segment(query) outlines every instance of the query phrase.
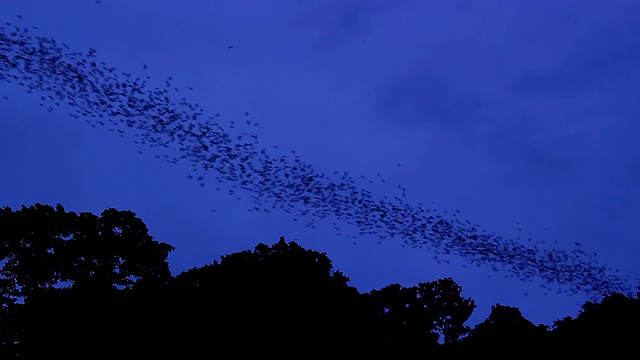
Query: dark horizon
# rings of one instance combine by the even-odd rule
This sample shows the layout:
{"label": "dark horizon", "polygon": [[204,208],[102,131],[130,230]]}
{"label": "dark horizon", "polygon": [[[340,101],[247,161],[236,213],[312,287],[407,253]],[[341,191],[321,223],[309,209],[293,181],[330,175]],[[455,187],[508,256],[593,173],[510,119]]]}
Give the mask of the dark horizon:
{"label": "dark horizon", "polygon": [[170,274],[167,257],[175,248],[152,238],[145,223],[130,210],[105,209],[101,214],[67,212],[62,205],[35,204],[16,210],[0,208],[0,236],[3,252],[0,307],[0,356],[32,358],[137,358],[144,357],[185,358],[291,356],[306,358],[327,358],[339,354],[359,357],[502,358],[512,358],[524,353],[536,357],[549,356],[636,358],[639,354],[640,297],[611,294],[600,301],[583,303],[578,317],[565,316],[549,324],[534,324],[516,307],[494,304],[488,317],[474,327],[467,324],[477,306],[472,298],[462,296],[462,286],[449,277],[407,286],[392,284],[365,293],[349,285],[348,276],[334,267],[327,254],[303,247],[282,237],[271,245],[260,243],[253,248],[222,256],[211,264],[194,268],[174,276]]}

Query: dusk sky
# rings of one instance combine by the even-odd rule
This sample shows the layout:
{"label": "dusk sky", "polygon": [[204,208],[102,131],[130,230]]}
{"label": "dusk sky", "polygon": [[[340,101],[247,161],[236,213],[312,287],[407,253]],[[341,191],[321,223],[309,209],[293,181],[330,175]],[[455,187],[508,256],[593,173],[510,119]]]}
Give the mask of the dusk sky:
{"label": "dusk sky", "polygon": [[[135,77],[150,76],[147,87],[160,87],[172,76],[174,102],[186,97],[234,133],[256,133],[259,145],[275,157],[294,154],[324,174],[348,171],[358,185],[378,197],[396,197],[406,187],[406,202],[448,212],[505,238],[571,251],[579,242],[583,251],[627,280],[631,293],[640,282],[640,9],[639,1],[535,0],[528,1],[314,0],[237,0],[217,1],[115,0],[0,1],[0,22],[33,28],[31,35],[52,38],[79,53],[95,48],[97,60]],[[218,184],[212,172],[200,182],[188,178],[193,166],[188,160],[172,164],[161,157],[168,152],[135,143],[135,129],[125,129],[123,136],[69,115],[73,106],[63,104],[48,111],[40,99],[49,94],[12,83],[0,81],[0,205],[17,209],[37,203],[63,205],[67,211],[100,213],[108,207],[134,211],[147,225],[153,238],[177,247],[168,258],[173,274],[210,263],[226,254],[277,242],[279,237],[325,253],[362,293],[397,282],[407,286],[451,276],[478,305],[468,325],[485,320],[493,303],[519,307],[526,318],[538,324],[576,315],[589,294],[567,294],[562,284],[543,289],[544,280],[520,281],[506,272],[469,263],[464,256],[448,255],[438,262],[428,248],[403,247],[403,239],[359,236],[356,228],[337,218],[317,219],[315,228],[305,226],[313,216],[299,218],[279,209],[257,212],[247,193],[228,194],[228,184]]]}

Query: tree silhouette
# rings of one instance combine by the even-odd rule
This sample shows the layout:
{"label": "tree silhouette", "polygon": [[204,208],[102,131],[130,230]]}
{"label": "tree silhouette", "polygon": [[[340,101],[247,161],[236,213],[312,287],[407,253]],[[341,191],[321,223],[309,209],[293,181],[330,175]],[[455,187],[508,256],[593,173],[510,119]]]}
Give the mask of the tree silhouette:
{"label": "tree silhouette", "polygon": [[393,348],[411,346],[419,346],[432,349],[437,346],[439,334],[443,335],[445,343],[455,343],[470,330],[463,324],[471,315],[475,306],[474,301],[469,298],[465,299],[461,295],[462,288],[450,278],[446,278],[437,281],[420,283],[416,286],[407,288],[394,283],[379,290],[373,290],[368,295],[368,300],[375,308],[379,319],[378,328],[383,342]]}
{"label": "tree silhouette", "polygon": [[[83,328],[77,321],[82,309],[85,319],[90,318],[92,313],[103,320],[115,310],[112,305],[106,306],[112,310],[106,311],[102,307],[116,289],[158,285],[167,283],[171,277],[166,259],[173,246],[153,240],[143,222],[132,211],[105,210],[100,217],[87,213],[66,212],[60,204],[55,209],[49,205],[36,204],[14,211],[7,207],[0,209],[0,294],[3,302],[1,315],[4,348],[12,347],[19,336],[22,349],[37,348],[50,349],[42,343],[53,339],[61,343],[63,337],[73,335],[82,338],[83,333],[74,333]],[[60,324],[69,324],[69,329],[61,328]]]}
{"label": "tree silhouette", "polygon": [[[586,302],[577,318],[568,317],[555,322],[553,332],[544,325],[535,325],[523,317],[518,308],[496,304],[487,319],[470,331],[465,324],[475,308],[475,301],[461,296],[462,288],[449,277],[408,287],[394,284],[362,294],[348,284],[349,278],[335,270],[327,254],[307,249],[282,238],[271,247],[261,243],[253,249],[222,256],[219,261],[171,277],[166,260],[172,246],[154,241],[143,222],[130,211],[105,210],[100,217],[87,213],[65,212],[63,208],[36,204],[16,211],[0,208],[0,246],[2,265],[0,283],[0,356],[31,358],[128,358],[159,357],[166,358],[257,357],[271,356],[308,358],[340,355],[356,357],[422,357],[429,356],[458,358],[465,355],[483,358],[503,358],[527,355],[566,354],[621,358],[637,358],[640,354],[640,300],[617,294],[606,296],[601,303]],[[444,343],[438,344],[440,334]]]}
{"label": "tree silhouette", "polygon": [[0,236],[1,246],[0,261],[5,262],[0,270],[3,281],[2,293],[16,297],[28,296],[39,290],[49,289],[63,282],[68,282],[75,286],[131,287],[139,281],[150,282],[167,282],[171,276],[166,258],[174,248],[168,244],[156,242],[149,234],[146,225],[130,211],[119,211],[111,208],[103,211],[100,217],[85,212],[78,214],[71,212],[65,212],[63,207],[58,204],[55,209],[49,205],[36,204],[29,207],[23,206],[20,210],[14,211],[7,207],[0,209]]}
{"label": "tree silhouette", "polygon": [[566,317],[554,323],[554,334],[558,343],[562,344],[566,349],[570,348],[577,353],[593,356],[597,355],[609,357],[623,357],[636,358],[640,357],[640,298],[635,299],[621,294],[613,294],[604,298],[601,303],[585,302],[577,318]]}
{"label": "tree silhouette", "polygon": [[461,295],[462,287],[456,283],[450,278],[446,278],[430,282],[423,282],[418,284],[418,295],[425,307],[433,312],[433,320],[436,331],[443,335],[444,343],[456,343],[460,338],[468,333],[470,329],[464,324],[472,314],[474,308],[476,308],[475,302],[470,298],[463,298]]}
{"label": "tree silhouette", "polygon": [[522,355],[525,348],[527,354],[544,354],[548,349],[549,335],[547,326],[543,325],[536,326],[530,321],[523,317],[518,307],[505,306],[497,304],[491,307],[492,311],[486,320],[475,326],[470,335],[461,342],[461,348],[471,354],[487,356],[500,356],[513,357]]}
{"label": "tree silhouette", "polygon": [[236,356],[262,354],[295,354],[308,356],[307,349],[314,349],[314,353],[325,353],[332,349],[353,348],[362,343],[362,334],[366,331],[362,307],[358,307],[360,295],[356,289],[347,285],[348,278],[338,271],[333,271],[330,259],[323,253],[304,249],[294,242],[287,242],[281,237],[279,242],[270,247],[264,244],[257,245],[254,251],[244,251],[224,256],[213,264],[187,271],[177,276],[172,286],[172,293],[181,294],[173,308],[179,311],[175,318],[189,317],[197,320],[187,338],[183,338],[191,348],[197,347],[200,339],[215,336],[217,346]]}

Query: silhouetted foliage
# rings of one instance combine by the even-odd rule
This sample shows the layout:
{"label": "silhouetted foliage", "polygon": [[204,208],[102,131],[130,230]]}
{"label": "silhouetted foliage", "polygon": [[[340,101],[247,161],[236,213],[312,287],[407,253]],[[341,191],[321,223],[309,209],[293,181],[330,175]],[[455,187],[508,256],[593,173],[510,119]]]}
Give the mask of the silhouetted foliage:
{"label": "silhouetted foliage", "polygon": [[528,355],[537,354],[542,355],[547,350],[548,338],[548,327],[544,325],[536,325],[524,318],[518,308],[497,304],[491,307],[492,311],[486,320],[475,326],[470,335],[461,342],[461,348],[469,354],[491,358],[498,356],[502,358],[511,358],[521,356],[525,348]]}
{"label": "silhouetted foliage", "polygon": [[360,295],[356,289],[347,285],[348,278],[338,271],[332,271],[332,264],[326,254],[304,249],[294,242],[287,243],[282,239],[271,247],[263,244],[256,246],[254,251],[243,251],[222,257],[220,262],[185,272],[177,276],[172,285],[173,293],[187,295],[178,297],[180,317],[199,309],[197,331],[188,335],[188,342],[205,337],[214,338],[218,348],[237,355],[248,355],[253,353],[272,354],[302,354],[304,349],[312,349],[322,354],[335,347],[351,347],[360,340],[350,335],[358,335],[364,331],[363,324],[364,317],[359,306]]}
{"label": "silhouetted foliage", "polygon": [[471,315],[475,306],[473,299],[460,297],[462,288],[450,278],[445,278],[437,281],[420,283],[416,286],[410,287],[403,287],[398,284],[393,284],[378,290],[371,291],[368,296],[369,301],[375,306],[380,321],[379,325],[384,338],[384,343],[401,345],[407,341],[427,347],[435,347],[438,342],[439,334],[443,335],[444,343],[455,343],[470,330],[463,324]]}
{"label": "silhouetted foliage", "polygon": [[554,333],[559,343],[565,347],[583,355],[612,357],[617,359],[621,356],[633,356],[640,359],[640,298],[636,299],[619,294],[613,294],[604,298],[601,303],[586,302],[576,319],[569,317],[554,322]]}
{"label": "silhouetted foliage", "polygon": [[[337,356],[403,358],[409,357],[458,358],[465,356],[490,359],[563,354],[636,359],[640,353],[640,300],[617,294],[608,296],[600,303],[586,302],[576,320],[569,317],[555,322],[553,332],[544,325],[535,325],[523,317],[518,308],[496,304],[487,319],[470,331],[465,324],[475,308],[474,300],[461,297],[461,287],[449,278],[406,287],[394,284],[362,294],[348,284],[349,279],[334,267],[326,254],[306,249],[283,238],[272,246],[260,244],[253,249],[222,256],[219,261],[171,277],[166,259],[173,247],[153,240],[143,222],[130,211],[105,210],[100,217],[90,214],[65,212],[63,208],[38,204],[15,211],[0,208],[0,245],[2,263],[0,283],[0,356],[30,358],[238,358],[271,357],[324,358]],[[444,344],[437,344],[441,334]]]}
{"label": "silhouetted foliage", "polygon": [[48,289],[63,282],[69,282],[76,286],[132,287],[137,281],[156,282],[167,282],[171,276],[166,258],[174,248],[168,244],[156,242],[149,234],[146,225],[130,211],[119,211],[111,208],[103,211],[100,217],[84,212],[79,214],[68,212],[59,204],[56,208],[46,205],[37,204],[14,211],[7,207],[0,209],[0,234],[1,248],[0,259],[3,263],[0,273],[2,277],[3,293],[14,297],[28,296],[39,290]]}
{"label": "silhouetted foliage", "polygon": [[[130,211],[106,210],[98,217],[90,213],[65,212],[61,204],[54,208],[47,205],[36,204],[14,211],[7,207],[0,209],[0,293],[2,301],[2,326],[6,336],[5,347],[10,346],[16,331],[21,332],[21,339],[43,339],[47,337],[30,331],[51,330],[47,334],[61,333],[57,327],[60,323],[73,322],[73,316],[58,319],[50,324],[46,323],[47,315],[63,314],[64,307],[53,307],[52,298],[82,291],[83,296],[94,292],[99,299],[109,290],[120,288],[130,288],[137,284],[156,285],[167,283],[171,276],[166,259],[173,246],[153,240],[145,224]],[[10,321],[20,314],[28,314],[27,309],[40,317],[22,317],[20,321]],[[71,286],[74,291],[52,291],[57,287]],[[57,304],[73,304],[71,300]],[[15,306],[24,300],[24,306]],[[29,320],[38,321],[30,324]]]}

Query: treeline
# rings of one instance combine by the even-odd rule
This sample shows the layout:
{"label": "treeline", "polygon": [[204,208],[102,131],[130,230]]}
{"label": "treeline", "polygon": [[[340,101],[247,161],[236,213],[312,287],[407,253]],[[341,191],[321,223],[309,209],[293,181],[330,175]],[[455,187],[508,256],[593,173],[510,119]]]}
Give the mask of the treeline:
{"label": "treeline", "polygon": [[172,276],[166,259],[174,247],[154,240],[143,222],[131,211],[105,210],[101,215],[67,212],[63,208],[37,204],[14,211],[9,208],[0,208],[0,341],[2,358],[155,358],[206,359],[284,356],[303,358],[367,357],[384,358],[505,358],[564,355],[614,358],[640,356],[640,300],[617,294],[608,295],[599,303],[586,302],[578,317],[558,320],[552,326],[536,325],[524,318],[517,307],[495,305],[487,319],[472,329],[465,325],[476,306],[473,299],[461,297],[461,287],[449,278],[403,287],[396,283],[364,294],[348,284],[349,278],[334,269],[326,254],[306,249],[283,238],[272,246],[260,244],[253,249],[222,256],[219,261]]}

